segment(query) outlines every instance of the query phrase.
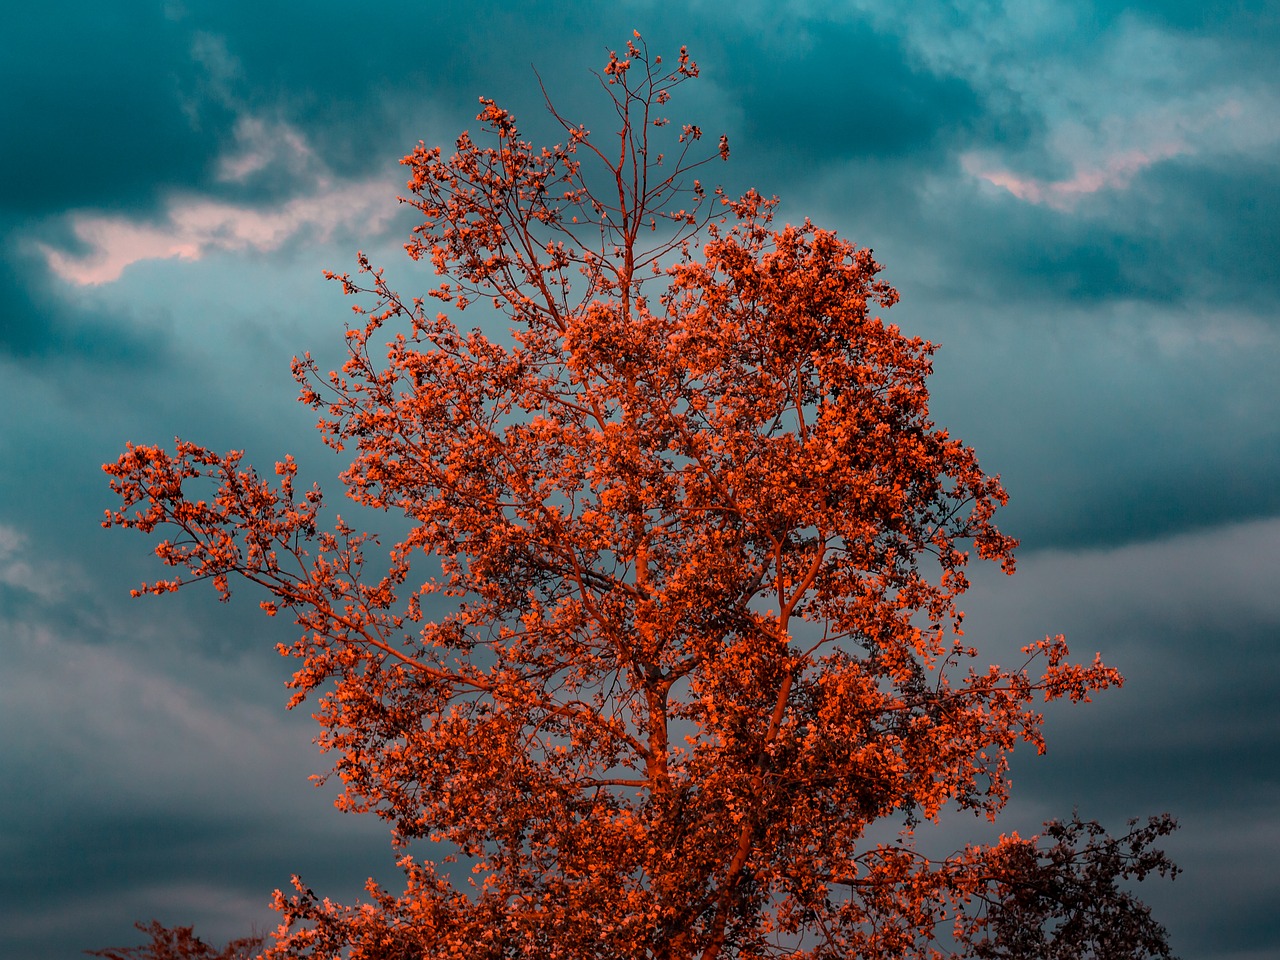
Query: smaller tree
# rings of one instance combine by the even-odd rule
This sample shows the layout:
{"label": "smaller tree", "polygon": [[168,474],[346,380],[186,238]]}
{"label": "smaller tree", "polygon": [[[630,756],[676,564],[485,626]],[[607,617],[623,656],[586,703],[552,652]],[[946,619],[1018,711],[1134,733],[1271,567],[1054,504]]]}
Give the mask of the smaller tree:
{"label": "smaller tree", "polygon": [[88,955],[113,960],[250,960],[257,955],[264,943],[264,937],[252,936],[232,940],[220,950],[206,943],[194,934],[192,927],[179,926],[171,928],[164,927],[157,919],[147,925],[135,922],[135,928],[151,936],[151,942],[142,946],[109,948],[85,951]]}
{"label": "smaller tree", "polygon": [[1171,958],[1165,930],[1126,886],[1152,874],[1173,877],[1180,871],[1154,843],[1177,827],[1170,815],[1154,817],[1142,825],[1131,819],[1126,835],[1114,839],[1096,822],[1084,822],[1075,814],[1069,822],[1050,821],[1041,836],[1023,840],[1015,836],[977,854],[980,876],[974,899],[978,907],[956,923],[956,939],[967,947],[967,955],[984,960],[1126,960],[1149,957]]}
{"label": "smaller tree", "polygon": [[[1012,573],[1015,542],[994,524],[1006,493],[966,446],[928,418],[932,346],[875,315],[898,299],[870,252],[810,223],[774,228],[774,200],[707,192],[695,173],[729,148],[695,157],[702,130],[685,124],[659,152],[670,91],[698,75],[684,50],[673,69],[632,41],[600,77],[620,126],[602,139],[563,119],[566,143],[541,150],[522,140],[509,112],[482,100],[483,141],[462,134],[451,157],[423,144],[404,160],[419,222],[407,252],[432,264],[440,281],[425,298],[402,299],[362,254],[359,275],[335,277],[357,302],[344,369],[323,375],[308,355],[294,369],[329,446],[356,452],[342,477],[352,500],[409,519],[382,575],[366,574],[363,550],[376,540],[343,522],[319,529],[320,489],[298,494],[292,457],[276,463],[277,486],[229,455],[179,441],[175,453],[138,445],[105,467],[122,502],[106,525],[178,531],[156,554],[228,596],[233,573],[266,588],[265,612],[289,611],[301,628],[292,704],[315,692],[322,747],[337,753],[343,808],[385,817],[398,844],[424,839],[452,850],[440,863],[403,857],[408,886],[400,896],[369,885],[371,902],[347,908],[317,898],[303,885],[276,900],[284,922],[270,957],[550,957],[577,958],[855,957],[1022,956],[1049,943],[1111,959],[1167,954],[1161,929],[1114,882],[1170,866],[1149,844],[1173,825],[1160,819],[1113,842],[1081,822],[1050,826],[1048,850],[1014,836],[934,861],[914,850],[914,827],[952,805],[995,819],[1007,799],[1006,754],[1019,740],[1044,750],[1035,698],[1082,700],[1122,679],[1100,660],[1073,664],[1061,636],[1031,643],[1020,668],[958,671],[977,654],[960,629],[970,551]],[[479,303],[498,311],[511,341],[457,329],[457,314]],[[885,821],[903,826],[898,843],[869,842],[868,828]],[[142,586],[150,594],[179,589],[178,578]]]}

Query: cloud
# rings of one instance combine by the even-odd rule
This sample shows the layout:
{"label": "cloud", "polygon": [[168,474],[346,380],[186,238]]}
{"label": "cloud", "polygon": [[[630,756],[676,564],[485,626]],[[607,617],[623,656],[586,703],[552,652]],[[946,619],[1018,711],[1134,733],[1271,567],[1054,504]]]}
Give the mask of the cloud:
{"label": "cloud", "polygon": [[294,718],[283,716],[280,707],[237,702],[235,672],[243,689],[265,694],[267,682],[244,683],[245,663],[201,662],[199,656],[185,656],[161,670],[156,652],[119,642],[109,646],[67,638],[60,626],[36,617],[0,620],[9,667],[3,686],[3,726],[14,738],[7,762],[24,776],[24,789],[4,806],[25,806],[36,785],[48,792],[46,803],[75,803],[75,797],[93,796],[99,809],[145,810],[180,804],[194,811],[226,811],[265,799],[253,784],[265,784],[286,770],[300,782],[319,766]]}
{"label": "cloud", "polygon": [[275,251],[300,234],[323,242],[339,227],[359,227],[363,235],[380,230],[394,213],[392,178],[366,174],[346,178],[334,176],[300,129],[286,120],[272,118],[273,111],[254,110],[237,91],[243,83],[245,70],[221,34],[196,30],[190,44],[190,59],[197,69],[197,97],[187,99],[182,106],[191,125],[198,127],[203,113],[212,108],[234,117],[230,140],[212,159],[212,182],[203,189],[191,186],[161,194],[160,211],[111,213],[82,208],[65,213],[54,221],[74,243],[40,240],[32,244],[55,276],[79,287],[114,282],[130,264],[157,259],[200,260],[212,252],[263,253]]}
{"label": "cloud", "polygon": [[253,175],[274,164],[282,163],[296,172],[315,160],[314,153],[302,134],[288,123],[270,124],[256,116],[241,116],[236,123],[234,131],[239,150],[220,157],[218,163],[218,180],[243,183]]}
{"label": "cloud", "polygon": [[[1280,629],[1280,592],[1273,589],[1275,571],[1280,569],[1280,517],[1214,527],[1153,540],[1102,549],[1034,551],[1021,564],[1012,589],[1003,586],[1002,618],[1012,619],[1024,631],[1039,619],[1065,617],[1087,628],[1089,633],[1101,636],[1118,632],[1210,629],[1227,621]],[[1208,678],[1188,677],[1189,682],[1202,683]]]}
{"label": "cloud", "polygon": [[1091,194],[1127,189],[1139,174],[1160,162],[1177,157],[1251,156],[1267,154],[1280,140],[1280,124],[1275,121],[1280,105],[1272,94],[1234,89],[1220,94],[1217,103],[1205,103],[1201,94],[1151,107],[1141,119],[1117,114],[1100,117],[1095,123],[1060,122],[1049,133],[1046,144],[1050,156],[1071,171],[1070,176],[1055,178],[1037,177],[1003,165],[998,150],[972,150],[960,155],[961,166],[967,174],[1007,191],[1019,199],[1069,213]]}
{"label": "cloud", "polygon": [[[1280,670],[1280,649],[1272,642],[1280,629],[1280,597],[1274,589],[1274,572],[1280,565],[1280,518],[1269,518],[1109,549],[1037,551],[1022,557],[1014,580],[1002,582],[991,571],[979,570],[965,606],[969,633],[996,662],[1013,658],[1017,645],[1047,634],[1064,633],[1076,657],[1087,660],[1097,651],[1127,677],[1123,689],[1104,692],[1090,706],[1055,705],[1046,710],[1049,760],[1015,754],[1015,771],[1022,779],[1021,797],[1069,804],[1086,801],[1122,817],[1167,808],[1194,824],[1233,808],[1240,813],[1239,829],[1246,829],[1259,793],[1279,792],[1280,724],[1269,706],[1275,677]],[[1201,771],[1194,779],[1183,775],[1184,768]],[[1205,831],[1222,836],[1221,825]]]}
{"label": "cloud", "polygon": [[48,562],[30,561],[23,556],[27,538],[15,528],[0,523],[0,583],[23,591],[45,601],[55,601],[62,593],[69,576],[61,567]]}
{"label": "cloud", "polygon": [[0,796],[0,855],[0,952],[7,957],[73,957],[82,950],[140,942],[130,923],[155,917],[167,924],[192,924],[209,941],[222,941],[273,925],[268,895],[295,871],[345,900],[358,896],[360,879],[372,873],[395,877],[385,824],[373,817],[349,817],[333,809],[334,785],[314,790],[307,776],[328,766],[310,742],[315,726],[307,711],[284,712],[278,660],[265,643],[254,654],[208,658],[196,653],[201,625],[181,616],[157,617],[154,605],[150,615],[112,616],[81,631],[58,622],[59,609],[22,617],[0,606],[0,644],[7,668],[0,672],[0,729],[4,729],[7,788]]}
{"label": "cloud", "polygon": [[[194,933],[208,944],[220,946],[227,941],[249,935],[251,923],[263,931],[277,916],[268,910],[269,889],[251,893],[230,884],[217,884],[181,877],[169,883],[154,886],[110,885],[47,897],[5,916],[8,937],[34,951],[48,946],[50,931],[71,925],[82,938],[105,936],[112,939],[103,943],[91,943],[81,939],[78,945],[83,950],[134,945],[150,940],[146,934],[128,928],[131,917],[141,922],[155,917],[168,926],[192,925],[192,917],[200,917]],[[197,852],[206,858],[211,851],[202,850]]]}
{"label": "cloud", "polygon": [[[117,280],[128,266],[145,260],[178,258],[195,262],[214,251],[264,253],[279,249],[297,236],[326,241],[337,228],[359,228],[363,236],[379,232],[396,213],[389,184],[381,178],[349,182],[332,182],[320,178],[308,194],[263,207],[223,202],[192,194],[171,199],[160,223],[141,222],[125,217],[79,212],[69,215],[71,230],[88,251],[73,253],[44,243],[37,245],[50,269],[64,281],[81,286],[107,283]],[[227,178],[242,179],[268,162],[259,155],[248,153],[231,158],[226,164]]]}
{"label": "cloud", "polygon": [[[33,815],[92,796],[98,809],[136,813],[179,806],[191,812],[226,814],[263,799],[259,787],[283,775],[302,783],[323,764],[305,745],[312,735],[306,711],[284,712],[281,684],[288,668],[263,642],[233,650],[217,633],[234,625],[237,613],[250,613],[218,604],[221,628],[210,628],[198,603],[136,604],[125,610],[101,605],[100,580],[87,581],[72,561],[31,557],[28,537],[12,525],[0,523],[0,598],[8,590],[22,591],[16,602],[0,603],[0,638],[6,669],[0,672],[0,726],[7,734],[6,765],[23,786],[0,799],[0,817],[24,810]],[[266,630],[259,625],[253,635],[261,641]],[[91,563],[92,551],[83,551],[80,559]]]}
{"label": "cloud", "polygon": [[1036,204],[1042,204],[1063,212],[1073,209],[1084,196],[1104,190],[1125,189],[1137,173],[1159,161],[1187,152],[1189,148],[1180,143],[1156,144],[1148,149],[1132,149],[1109,156],[1101,167],[1077,169],[1069,179],[1051,181],[1024,176],[1002,169],[988,169],[975,154],[967,154],[961,157],[962,166],[968,173],[1006,190],[1019,199]]}
{"label": "cloud", "polygon": [[238,59],[229,51],[225,37],[206,31],[196,31],[193,35],[191,45],[191,60],[205,70],[208,82],[214,86],[214,91],[226,101],[234,100],[228,86],[242,76],[242,68]]}
{"label": "cloud", "polygon": [[962,78],[940,74],[911,61],[894,34],[876,31],[861,21],[796,20],[784,15],[767,31],[743,31],[737,43],[741,48],[722,67],[729,81],[740,91],[742,119],[749,152],[768,150],[782,156],[795,167],[797,157],[826,162],[926,154],[979,116],[981,106],[971,87]]}
{"label": "cloud", "polygon": [[1039,117],[1039,137],[1008,136],[1000,127],[975,125],[971,144],[959,156],[963,172],[1027,202],[1067,213],[1095,194],[1125,190],[1148,168],[1172,157],[1273,157],[1280,140],[1280,106],[1271,69],[1255,70],[1246,52],[1249,42],[1247,18],[1235,24],[1231,34],[1185,33],[1149,17],[1045,0],[1018,5],[919,2],[908,18],[870,0],[855,0],[856,15],[901,40],[905,58],[920,68],[971,86],[991,115],[1006,109]]}

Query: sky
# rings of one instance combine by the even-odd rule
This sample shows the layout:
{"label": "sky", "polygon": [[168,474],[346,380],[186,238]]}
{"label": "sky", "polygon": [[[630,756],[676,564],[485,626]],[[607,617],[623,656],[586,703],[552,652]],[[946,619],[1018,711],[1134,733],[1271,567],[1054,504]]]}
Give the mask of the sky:
{"label": "sky", "polygon": [[[537,75],[565,116],[608,127],[594,70],[636,30],[669,59],[686,43],[703,76],[679,89],[669,112],[731,142],[724,186],[781,197],[780,220],[815,222],[872,249],[902,297],[887,318],[936,343],[933,419],[970,444],[1012,495],[1000,526],[1022,540],[1016,577],[978,570],[965,608],[967,633],[993,661],[1047,634],[1065,633],[1081,657],[1100,651],[1129,681],[1090,704],[1047,711],[1047,755],[1013,755],[1013,799],[997,829],[1026,831],[1073,810],[1121,832],[1127,819],[1170,811],[1182,826],[1164,845],[1185,873],[1140,888],[1183,958],[1257,960],[1280,952],[1280,475],[1280,5],[1246,0],[876,2],[869,0],[564,3],[143,2],[119,4],[54,0],[5,19],[0,55],[0,565],[0,958],[70,960],[83,950],[138,942],[134,920],[189,925],[212,942],[274,927],[269,895],[296,871],[319,893],[350,902],[371,875],[393,884],[398,876],[382,825],[332,809],[336,788],[308,782],[327,769],[306,710],[284,711],[289,665],[273,653],[290,624],[264,620],[247,590],[223,606],[206,590],[132,601],[128,589],[161,573],[145,537],[99,526],[111,498],[101,467],[131,442],[171,444],[175,435],[267,465],[292,452],[305,476],[334,488],[342,462],[322,446],[288,371],[295,353],[338,359],[349,306],[321,271],[352,269],[357,249],[371,254],[404,293],[425,292],[433,277],[401,250],[414,221],[395,200],[405,190],[399,159],[421,141],[448,148],[489,96],[514,112],[529,140],[554,142]],[[993,838],[987,824],[951,825],[959,843]]]}

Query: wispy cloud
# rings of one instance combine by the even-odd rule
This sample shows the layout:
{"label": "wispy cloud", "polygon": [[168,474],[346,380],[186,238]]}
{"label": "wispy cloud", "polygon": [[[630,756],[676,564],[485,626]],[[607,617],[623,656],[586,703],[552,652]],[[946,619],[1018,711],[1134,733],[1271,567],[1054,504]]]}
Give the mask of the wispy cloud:
{"label": "wispy cloud", "polygon": [[963,168],[971,175],[1006,190],[1021,200],[1066,212],[1074,207],[1082,198],[1101,191],[1126,189],[1137,174],[1159,161],[1190,152],[1185,143],[1169,142],[1148,147],[1125,150],[1105,158],[1100,164],[1077,167],[1070,178],[1050,180],[1020,175],[1009,170],[986,166],[989,161],[977,154],[967,154],[961,158]]}
{"label": "wispy cloud", "polygon": [[[394,192],[383,179],[335,183],[320,181],[310,193],[265,208],[222,202],[198,196],[180,196],[169,202],[165,216],[158,224],[79,211],[70,215],[72,231],[88,250],[74,253],[46,244],[38,245],[50,269],[63,280],[81,286],[105,284],[117,280],[128,266],[146,260],[177,258],[195,261],[215,251],[252,252],[264,253],[277,250],[292,239],[306,233],[325,241],[335,229],[360,227],[362,231],[380,231],[395,213]],[[254,159],[239,158],[240,166],[231,165],[232,172],[248,170]]]}
{"label": "wispy cloud", "polygon": [[1067,212],[1089,195],[1126,189],[1141,173],[1159,162],[1182,156],[1197,158],[1262,155],[1272,152],[1280,138],[1280,124],[1273,119],[1278,105],[1273,94],[1235,89],[1219,92],[1214,100],[1201,95],[1152,106],[1141,116],[1119,113],[1102,116],[1090,122],[1064,121],[1055,125],[1045,143],[1047,153],[1072,170],[1071,176],[1055,179],[1041,178],[1017,172],[1017,163],[1002,158],[995,150],[971,151],[961,156],[961,165],[967,174],[1003,189],[1024,201]]}
{"label": "wispy cloud", "polygon": [[296,173],[319,162],[304,136],[288,123],[270,123],[259,117],[243,114],[236,122],[235,133],[238,149],[221,157],[218,166],[218,179],[227,182],[243,182],[256,173],[276,164],[283,164]]}
{"label": "wispy cloud", "polygon": [[25,557],[26,537],[13,527],[0,524],[0,583],[26,592],[46,601],[57,599],[67,578],[65,573],[50,564],[33,563]]}

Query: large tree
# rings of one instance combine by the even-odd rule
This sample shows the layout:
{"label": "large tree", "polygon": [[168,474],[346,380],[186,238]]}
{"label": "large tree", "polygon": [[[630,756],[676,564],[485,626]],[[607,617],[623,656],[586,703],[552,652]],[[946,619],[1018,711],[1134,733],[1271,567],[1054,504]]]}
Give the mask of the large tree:
{"label": "large tree", "polygon": [[[293,458],[276,463],[273,483],[229,455],[179,441],[174,452],[135,445],[106,469],[123,503],[106,525],[178,531],[155,552],[228,596],[232,574],[265,588],[264,611],[293,615],[303,634],[280,652],[298,659],[292,705],[315,694],[322,747],[335,753],[344,809],[385,817],[398,844],[424,840],[449,853],[438,862],[404,855],[405,892],[369,888],[369,903],[342,908],[308,891],[276,896],[284,923],[270,957],[903,957],[953,951],[981,956],[1167,956],[1163,932],[1118,882],[1171,866],[1150,844],[1172,826],[1162,817],[1116,841],[1080,820],[1051,825],[1045,839],[1010,837],[933,860],[914,849],[914,827],[954,807],[995,817],[1006,801],[1006,754],[1019,740],[1043,750],[1037,698],[1081,700],[1122,680],[1104,663],[1073,664],[1061,636],[1031,643],[1019,669],[963,670],[977,654],[959,628],[970,551],[1012,573],[1015,542],[993,524],[1006,493],[966,446],[928,419],[932,344],[906,336],[873,313],[898,299],[870,252],[810,223],[774,227],[774,200],[705,190],[698,169],[728,155],[727,140],[704,156],[698,126],[669,127],[663,111],[672,91],[699,73],[683,49],[674,66],[650,55],[637,37],[599,76],[619,124],[603,138],[563,119],[563,143],[539,149],[522,140],[510,113],[483,99],[481,140],[462,134],[451,157],[422,144],[403,160],[419,221],[407,252],[432,264],[440,282],[424,298],[402,299],[362,254],[358,274],[335,277],[356,301],[344,369],[324,376],[307,354],[293,371],[330,447],[355,451],[342,479],[352,500],[409,520],[375,574],[363,566],[372,537],[342,522],[322,531],[320,489],[298,492]],[[488,334],[456,325],[465,309],[485,311]],[[868,828],[885,822],[902,831],[893,843],[869,840]],[[180,578],[143,585],[150,594],[178,589]]]}

